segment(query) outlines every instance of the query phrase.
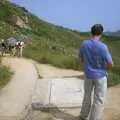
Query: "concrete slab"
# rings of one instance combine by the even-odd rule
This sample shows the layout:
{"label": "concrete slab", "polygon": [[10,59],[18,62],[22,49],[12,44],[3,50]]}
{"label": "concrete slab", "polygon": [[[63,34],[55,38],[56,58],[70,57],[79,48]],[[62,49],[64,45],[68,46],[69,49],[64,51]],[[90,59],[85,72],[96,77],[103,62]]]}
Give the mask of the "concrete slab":
{"label": "concrete slab", "polygon": [[83,92],[84,94],[83,87],[83,83],[84,81],[77,78],[65,78],[63,79],[56,79],[52,80],[52,86],[51,93],[50,104],[51,104],[57,107],[80,107],[82,103],[83,97]]}
{"label": "concrete slab", "polygon": [[84,81],[78,78],[73,78],[74,77],[70,78],[64,78],[48,79],[43,79],[38,81],[36,88],[35,93],[32,100],[32,106],[34,109],[51,108],[56,108],[75,107],[81,107],[82,102],[83,98],[84,91],[83,90],[83,85]]}
{"label": "concrete slab", "polygon": [[51,92],[52,81],[48,79],[39,79],[37,82],[35,92],[32,98],[32,106],[34,109],[38,109],[44,107],[49,107],[50,102],[50,98]]}

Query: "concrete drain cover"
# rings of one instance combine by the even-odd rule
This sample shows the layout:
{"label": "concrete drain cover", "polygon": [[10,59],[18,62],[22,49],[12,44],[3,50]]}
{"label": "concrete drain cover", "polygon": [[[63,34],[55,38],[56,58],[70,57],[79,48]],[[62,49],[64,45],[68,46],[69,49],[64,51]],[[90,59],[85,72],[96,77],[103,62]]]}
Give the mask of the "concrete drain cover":
{"label": "concrete drain cover", "polygon": [[81,107],[83,98],[84,90],[83,92],[83,87],[84,81],[79,79],[79,78],[56,78],[52,79],[44,79],[38,80],[38,82],[36,86],[35,93],[32,99],[32,106],[34,109],[49,108],[57,108],[74,107]]}

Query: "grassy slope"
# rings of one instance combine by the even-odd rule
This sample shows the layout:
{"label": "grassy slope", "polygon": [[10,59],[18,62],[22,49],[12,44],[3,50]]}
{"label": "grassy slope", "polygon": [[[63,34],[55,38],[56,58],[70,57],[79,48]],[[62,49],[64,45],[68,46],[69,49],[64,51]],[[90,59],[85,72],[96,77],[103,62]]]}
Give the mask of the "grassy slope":
{"label": "grassy slope", "polygon": [[[32,44],[27,45],[25,49],[24,56],[28,58],[31,58],[38,61],[38,62],[47,63],[57,66],[65,68],[79,69],[81,68],[79,62],[76,58],[78,54],[78,50],[81,42],[89,36],[89,33],[83,33],[76,31],[51,24],[39,19],[34,15],[31,14],[26,10],[22,7],[16,6],[18,5],[11,4],[8,2],[4,3],[6,4],[0,4],[0,37],[3,38],[7,38],[11,36],[18,36],[22,34],[26,35],[31,39],[32,43]],[[115,63],[115,67],[111,72],[110,70],[111,76],[111,80],[110,84],[116,83],[120,82],[118,78],[120,69],[119,63],[120,59],[119,48],[120,44],[119,42],[119,38],[115,37],[109,37],[105,36],[102,38],[104,42],[108,45],[113,56],[113,59]],[[17,16],[27,16],[29,21],[28,25],[32,28],[29,30],[25,29],[21,29],[11,23],[11,17],[13,14]]]}
{"label": "grassy slope", "polygon": [[0,65],[0,89],[8,83],[11,77],[12,73],[9,68],[4,66]]}

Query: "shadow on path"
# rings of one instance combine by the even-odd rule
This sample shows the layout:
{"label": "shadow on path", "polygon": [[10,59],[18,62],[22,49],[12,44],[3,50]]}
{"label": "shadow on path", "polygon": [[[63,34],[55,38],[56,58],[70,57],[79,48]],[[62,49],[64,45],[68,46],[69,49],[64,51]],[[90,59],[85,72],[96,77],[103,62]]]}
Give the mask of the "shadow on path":
{"label": "shadow on path", "polygon": [[[79,115],[77,115],[75,116],[67,112],[67,110],[70,111],[70,110],[73,111],[71,110],[75,111],[75,108],[65,109],[61,109],[61,110],[55,106],[54,108],[47,108],[39,110],[35,109],[37,110],[34,109],[34,111],[40,111],[44,113],[52,115],[52,117],[53,119],[51,120],[79,120]],[[78,107],[76,112],[78,113],[79,110],[79,114],[80,113],[80,109],[78,110]]]}

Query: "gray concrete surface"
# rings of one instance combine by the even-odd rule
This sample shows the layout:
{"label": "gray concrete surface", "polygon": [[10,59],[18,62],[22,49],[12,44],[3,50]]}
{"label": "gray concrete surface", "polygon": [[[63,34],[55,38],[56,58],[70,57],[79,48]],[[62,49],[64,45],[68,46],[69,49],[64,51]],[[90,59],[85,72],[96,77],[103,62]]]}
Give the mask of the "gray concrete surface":
{"label": "gray concrete surface", "polygon": [[32,99],[32,106],[34,109],[51,108],[62,108],[77,107],[81,107],[82,102],[83,98],[84,91],[83,90],[83,85],[84,81],[77,78],[56,78],[52,79],[43,79],[38,81],[34,95]]}
{"label": "gray concrete surface", "polygon": [[54,105],[58,107],[81,107],[82,102],[83,98],[83,92],[84,94],[83,87],[83,80],[81,80],[77,78],[63,78],[61,79],[56,79],[52,80],[52,86],[51,93],[50,104]]}
{"label": "gray concrete surface", "polygon": [[37,82],[36,86],[32,99],[32,107],[36,109],[38,109],[42,107],[49,107],[50,100],[51,88],[51,80],[47,79],[39,79]]}

